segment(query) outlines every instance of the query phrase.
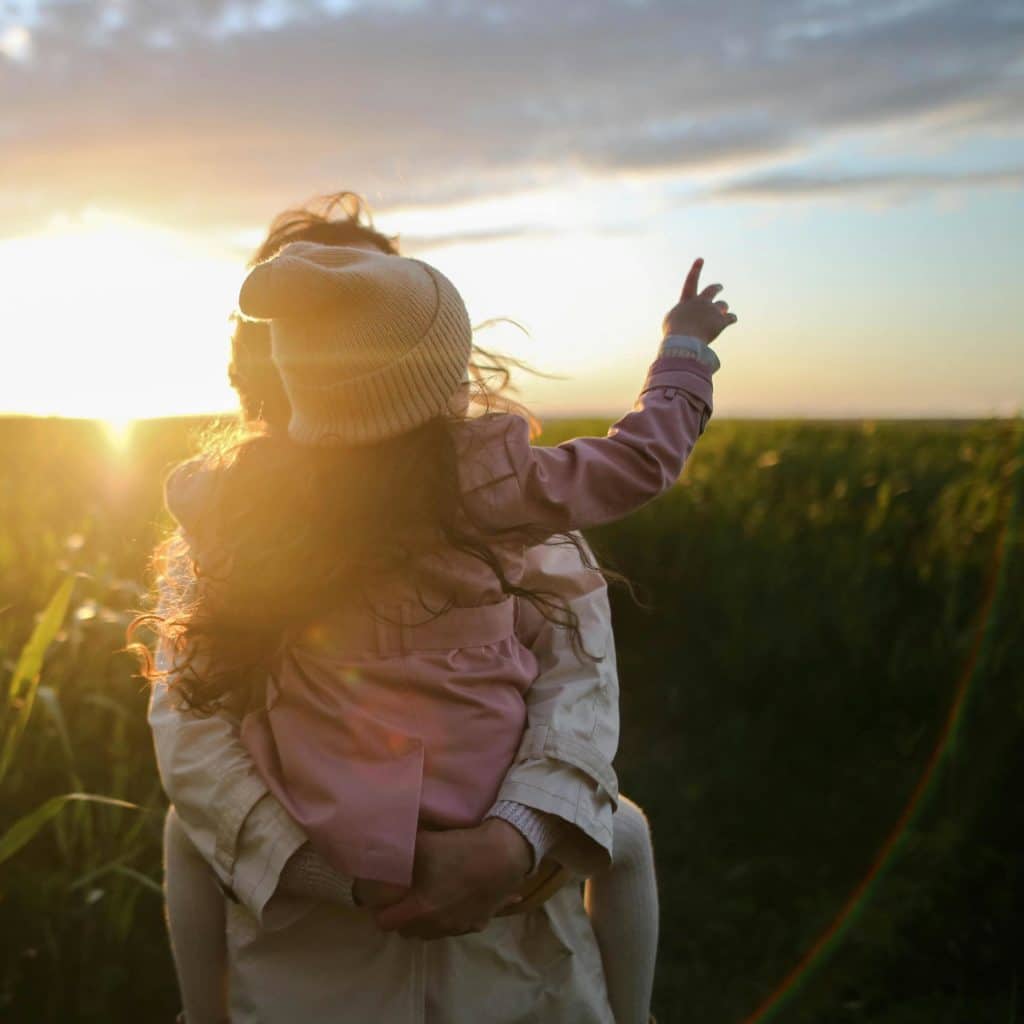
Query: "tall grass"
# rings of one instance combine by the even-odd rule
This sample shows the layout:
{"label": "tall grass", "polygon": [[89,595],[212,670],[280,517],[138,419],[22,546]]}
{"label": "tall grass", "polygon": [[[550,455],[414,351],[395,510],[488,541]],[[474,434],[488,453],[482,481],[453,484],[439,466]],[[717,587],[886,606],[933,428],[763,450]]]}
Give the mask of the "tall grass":
{"label": "tall grass", "polygon": [[[83,643],[81,623],[92,616],[93,606],[82,603],[74,612],[79,625],[64,629],[76,582],[70,573],[63,579],[37,621],[14,666],[0,718],[0,799],[6,820],[12,810],[23,812],[0,833],[0,862],[6,925],[19,930],[8,937],[30,941],[16,951],[5,947],[2,1002],[32,1020],[103,1019],[126,973],[117,963],[126,955],[139,919],[135,907],[141,894],[148,892],[150,901],[160,897],[159,876],[153,871],[154,833],[145,820],[160,808],[159,789],[150,782],[146,808],[127,798],[136,788],[128,784],[132,764],[140,756],[127,743],[129,709],[108,696],[93,693],[84,699],[93,710],[91,727],[106,728],[111,756],[107,773],[93,773],[80,766],[88,758],[76,749],[83,739],[65,718],[62,688],[41,682],[44,661],[58,638],[79,654]],[[99,774],[101,793],[84,792],[86,774]]]}
{"label": "tall grass", "polygon": [[[1018,1013],[1021,978],[1015,950],[1024,899],[1019,854],[1024,845],[1020,750],[1024,729],[1024,559],[1020,493],[1024,470],[1021,424],[835,424],[718,422],[703,439],[678,488],[625,523],[594,532],[596,548],[644,591],[649,611],[613,594],[622,688],[623,734],[618,766],[623,790],[645,805],[653,822],[663,917],[656,1009],[659,1020],[728,1024],[744,1020],[832,923],[875,859],[928,764],[966,670],[972,670],[968,698],[918,811],[839,935],[776,1007],[772,1019],[789,1023],[1007,1021]],[[26,421],[0,425],[0,648],[4,655],[0,736],[0,1019],[36,1022],[170,1020],[178,1009],[161,918],[159,846],[162,805],[145,718],[146,694],[121,648],[131,609],[139,605],[146,554],[160,532],[160,476],[190,446],[190,425],[171,422],[138,428],[127,451],[118,452],[93,425]],[[557,426],[545,440],[596,426]]]}

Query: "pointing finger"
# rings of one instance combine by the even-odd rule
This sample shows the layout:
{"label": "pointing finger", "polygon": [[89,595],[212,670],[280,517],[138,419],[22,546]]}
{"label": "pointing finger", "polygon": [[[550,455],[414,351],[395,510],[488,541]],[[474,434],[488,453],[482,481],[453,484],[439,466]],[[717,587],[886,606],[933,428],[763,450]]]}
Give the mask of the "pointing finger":
{"label": "pointing finger", "polygon": [[697,258],[691,267],[684,284],[681,294],[681,301],[686,301],[692,298],[696,295],[699,282],[700,273],[703,266],[703,258]]}
{"label": "pointing finger", "polygon": [[716,294],[723,289],[724,285],[717,283],[706,287],[700,294],[700,298],[707,300],[713,299]]}

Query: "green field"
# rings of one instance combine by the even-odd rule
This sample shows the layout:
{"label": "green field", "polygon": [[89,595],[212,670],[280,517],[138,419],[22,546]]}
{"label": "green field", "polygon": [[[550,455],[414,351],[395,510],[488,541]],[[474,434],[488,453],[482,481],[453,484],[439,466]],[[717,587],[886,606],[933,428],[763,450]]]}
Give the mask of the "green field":
{"label": "green field", "polygon": [[[620,589],[613,596],[622,692],[623,734],[617,766],[623,790],[646,807],[653,823],[662,901],[662,942],[655,1008],[660,1023],[734,1024],[747,1019],[830,928],[832,936],[761,1019],[796,1024],[841,1022],[1006,1024],[1024,1019],[1024,971],[1017,944],[1024,911],[1024,758],[1024,423],[834,423],[715,421],[674,491],[629,520],[591,535],[601,557],[636,582],[643,608]],[[160,484],[165,469],[191,449],[199,422],[141,423],[121,449],[91,422],[11,420],[0,422],[0,640],[6,700],[0,722],[0,1019],[21,1022],[171,1021],[178,1005],[161,919],[159,844],[163,808],[134,660],[121,651],[126,623],[141,600],[146,558],[161,529]],[[55,796],[82,791],[140,804],[143,810],[71,801],[18,850],[10,826]],[[50,645],[21,654],[40,613],[55,594]],[[555,424],[546,441],[604,425]],[[58,605],[64,580],[74,580],[65,614]]]}

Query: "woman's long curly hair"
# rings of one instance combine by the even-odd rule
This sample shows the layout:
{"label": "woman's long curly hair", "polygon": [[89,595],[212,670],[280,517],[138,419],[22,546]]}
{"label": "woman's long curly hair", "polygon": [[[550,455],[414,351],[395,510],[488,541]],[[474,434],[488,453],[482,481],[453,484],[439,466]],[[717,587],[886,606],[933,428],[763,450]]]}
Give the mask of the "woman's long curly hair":
{"label": "woman's long curly hair", "polygon": [[[546,620],[570,631],[577,654],[585,656],[576,614],[562,595],[522,587],[509,579],[492,545],[501,538],[475,529],[461,499],[456,456],[450,429],[454,415],[436,418],[416,430],[371,446],[305,447],[288,439],[289,404],[271,357],[268,325],[236,319],[229,375],[241,399],[242,423],[205,440],[202,465],[216,474],[215,498],[203,511],[203,537],[215,538],[216,558],[187,547],[179,530],[154,551],[156,610],[137,616],[129,631],[130,639],[141,628],[151,629],[172,654],[168,668],[158,669],[144,644],[131,645],[143,660],[143,673],[151,682],[165,678],[182,706],[208,715],[223,706],[239,712],[260,700],[279,652],[292,638],[329,609],[367,602],[376,584],[414,572],[419,556],[446,545],[480,561],[492,571],[504,593],[529,601]],[[291,241],[308,240],[337,245],[369,242],[384,252],[397,253],[397,241],[375,231],[366,204],[352,193],[340,193],[277,217],[251,262],[263,261]],[[522,364],[474,346],[470,367],[470,405],[528,413],[511,398],[511,372]],[[587,566],[597,569],[577,535],[565,534],[559,538],[574,545]]]}

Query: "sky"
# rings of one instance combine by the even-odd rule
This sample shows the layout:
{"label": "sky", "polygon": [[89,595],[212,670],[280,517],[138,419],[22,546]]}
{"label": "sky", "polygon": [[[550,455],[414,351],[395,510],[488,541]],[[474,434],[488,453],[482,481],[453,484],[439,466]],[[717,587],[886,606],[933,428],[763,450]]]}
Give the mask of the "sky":
{"label": "sky", "polygon": [[474,320],[513,316],[529,333],[500,326],[479,336],[552,376],[522,380],[524,398],[543,414],[613,414],[631,405],[692,259],[705,257],[703,284],[718,282],[739,321],[717,339],[716,413],[725,416],[988,416],[1020,413],[1024,388],[1024,6],[1016,0],[279,0],[247,3],[213,0],[0,0],[0,290],[8,366],[0,378],[0,412],[102,417],[116,423],[136,417],[230,410],[235,403],[226,381],[228,322],[247,259],[274,213],[321,193],[350,188],[368,198],[379,229],[400,235],[403,250],[438,265],[460,287]]}

